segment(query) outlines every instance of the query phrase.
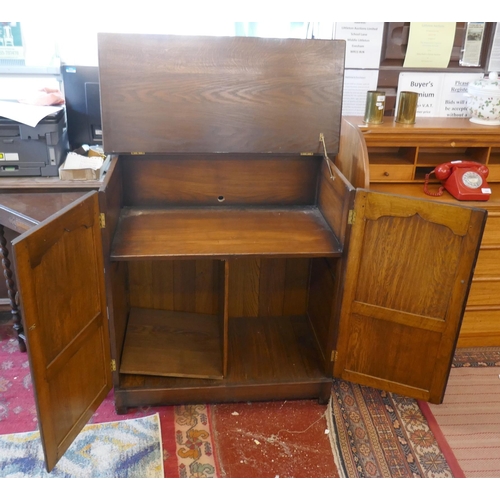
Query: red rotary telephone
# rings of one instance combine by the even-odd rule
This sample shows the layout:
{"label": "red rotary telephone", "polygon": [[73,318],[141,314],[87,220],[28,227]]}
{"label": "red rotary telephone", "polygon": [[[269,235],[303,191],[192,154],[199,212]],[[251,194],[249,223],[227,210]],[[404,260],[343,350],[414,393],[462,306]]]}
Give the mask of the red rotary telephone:
{"label": "red rotary telephone", "polygon": [[[465,201],[486,201],[490,198],[491,191],[486,180],[490,170],[484,165],[477,162],[459,160],[440,164],[434,170],[425,176],[424,191],[427,195],[434,196],[441,196],[445,189],[458,200]],[[436,178],[442,181],[442,185],[437,192],[432,193],[428,191],[428,186],[429,176],[434,173]]]}

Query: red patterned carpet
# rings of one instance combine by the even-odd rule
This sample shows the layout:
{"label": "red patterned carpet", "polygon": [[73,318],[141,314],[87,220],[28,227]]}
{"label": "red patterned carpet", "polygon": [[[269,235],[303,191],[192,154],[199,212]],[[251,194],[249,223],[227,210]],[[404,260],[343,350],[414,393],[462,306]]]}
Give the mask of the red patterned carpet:
{"label": "red patterned carpet", "polygon": [[[280,401],[276,402],[173,406],[139,408],[124,415],[115,414],[113,396],[111,392],[91,419],[91,424],[135,418],[158,413],[160,417],[163,444],[165,477],[211,477],[242,478],[287,477],[322,478],[349,477],[463,477],[463,473],[432,415],[423,413],[417,401],[350,383],[334,380],[329,408],[314,401]],[[37,430],[37,419],[27,354],[19,351],[10,322],[10,315],[0,311],[0,435]],[[485,356],[474,352],[455,357],[455,366],[500,366],[500,350]]]}

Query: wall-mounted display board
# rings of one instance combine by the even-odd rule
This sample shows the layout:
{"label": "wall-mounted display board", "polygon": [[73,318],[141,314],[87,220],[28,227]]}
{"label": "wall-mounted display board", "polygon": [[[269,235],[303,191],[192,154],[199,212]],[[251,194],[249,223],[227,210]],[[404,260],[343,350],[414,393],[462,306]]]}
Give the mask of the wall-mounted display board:
{"label": "wall-mounted display board", "polygon": [[379,70],[378,89],[386,91],[386,101],[385,114],[390,116],[394,114],[400,72],[419,72],[478,73],[478,78],[488,71],[488,64],[497,23],[491,22],[484,23],[481,48],[477,66],[464,65],[463,52],[470,23],[464,22],[457,22],[451,55],[447,68],[410,68],[404,65],[407,50],[410,31],[411,22],[387,22],[385,25]]}

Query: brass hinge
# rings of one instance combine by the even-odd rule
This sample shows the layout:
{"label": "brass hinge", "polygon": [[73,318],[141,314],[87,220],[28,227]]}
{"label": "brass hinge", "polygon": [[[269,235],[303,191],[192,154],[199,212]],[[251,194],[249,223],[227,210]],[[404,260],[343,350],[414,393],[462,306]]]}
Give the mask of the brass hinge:
{"label": "brass hinge", "polygon": [[145,155],[145,152],[131,152],[131,155]]}
{"label": "brass hinge", "polygon": [[116,371],[116,362],[113,358],[111,361],[111,371],[114,372]]}
{"label": "brass hinge", "polygon": [[312,156],[315,154],[312,152],[301,152],[300,155],[303,156]]}
{"label": "brass hinge", "polygon": [[348,217],[348,224],[351,225],[355,223],[356,218],[356,214],[355,210],[349,210]]}
{"label": "brass hinge", "polygon": [[331,356],[331,360],[332,362],[336,362],[338,354],[338,351],[334,350],[332,350]]}
{"label": "brass hinge", "polygon": [[99,216],[99,220],[100,228],[103,229],[106,227],[105,215],[104,213],[100,213]]}

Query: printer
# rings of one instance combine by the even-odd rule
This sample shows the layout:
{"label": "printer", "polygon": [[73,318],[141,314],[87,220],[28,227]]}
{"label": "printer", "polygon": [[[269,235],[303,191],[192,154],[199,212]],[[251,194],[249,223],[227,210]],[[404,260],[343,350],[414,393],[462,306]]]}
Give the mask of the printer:
{"label": "printer", "polygon": [[67,133],[65,107],[44,118],[34,127],[6,118],[0,117],[0,177],[31,176],[58,176],[58,168],[64,161],[69,148]]}

